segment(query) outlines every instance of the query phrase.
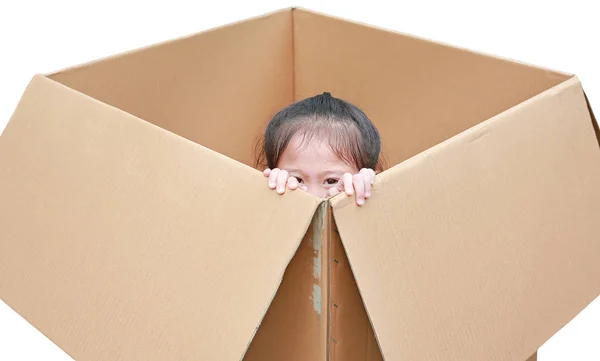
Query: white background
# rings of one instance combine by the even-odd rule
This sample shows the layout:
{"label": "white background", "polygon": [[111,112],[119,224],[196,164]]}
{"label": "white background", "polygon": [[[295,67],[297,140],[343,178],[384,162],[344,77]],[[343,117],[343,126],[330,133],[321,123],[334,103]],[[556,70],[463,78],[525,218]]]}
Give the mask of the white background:
{"label": "white background", "polygon": [[[598,15],[592,9],[592,1],[484,1],[426,1],[422,0],[385,2],[371,1],[353,3],[349,1],[234,1],[215,0],[202,3],[198,1],[88,1],[7,0],[0,2],[0,131],[4,128],[31,77],[37,73],[44,73],[181,36],[293,5],[299,6],[391,29],[575,74],[581,79],[596,113],[600,112],[600,59],[598,49],[600,30]],[[600,361],[600,297],[540,348],[539,361]],[[28,360],[66,361],[70,358],[0,301],[0,360],[22,361]]]}

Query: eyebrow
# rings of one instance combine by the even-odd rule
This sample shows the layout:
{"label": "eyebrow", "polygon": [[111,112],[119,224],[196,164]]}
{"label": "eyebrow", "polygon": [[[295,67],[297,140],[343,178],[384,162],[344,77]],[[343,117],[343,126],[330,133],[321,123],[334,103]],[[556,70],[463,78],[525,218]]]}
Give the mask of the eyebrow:
{"label": "eyebrow", "polygon": [[[337,169],[333,169],[335,170],[329,170],[321,173],[316,176],[321,177],[322,177],[326,175],[333,175],[333,174],[342,176],[345,172],[341,170]],[[286,170],[290,173],[295,173],[304,174],[301,170],[297,169],[288,169]]]}
{"label": "eyebrow", "polygon": [[319,176],[330,175],[334,174],[337,175],[342,175],[347,172],[345,172],[341,170],[334,169],[334,170],[327,171],[320,174],[319,175]]}

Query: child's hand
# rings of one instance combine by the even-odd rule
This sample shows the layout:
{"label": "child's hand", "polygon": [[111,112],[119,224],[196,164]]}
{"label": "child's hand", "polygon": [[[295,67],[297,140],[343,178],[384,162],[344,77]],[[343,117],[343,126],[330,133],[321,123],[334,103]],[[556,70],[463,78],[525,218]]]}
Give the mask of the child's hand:
{"label": "child's hand", "polygon": [[371,191],[375,178],[375,172],[371,169],[362,168],[359,173],[353,175],[349,173],[345,173],[336,186],[329,189],[330,197],[343,191],[349,196],[355,194],[356,198],[356,202],[358,206],[364,205],[365,200],[371,196]]}
{"label": "child's hand", "polygon": [[286,191],[286,187],[292,190],[305,187],[300,187],[299,183],[296,177],[290,177],[288,171],[275,168],[273,169],[267,169],[262,173],[269,178],[269,187],[272,189],[276,189],[278,194],[282,194]]}
{"label": "child's hand", "polygon": [[[349,196],[356,195],[356,203],[360,206],[364,204],[365,200],[371,196],[371,191],[375,176],[375,172],[371,169],[363,169],[358,173],[353,175],[350,173],[345,173],[337,183],[327,190],[328,196],[333,196],[341,192],[345,192]],[[285,193],[286,189],[295,190],[299,188],[307,191],[307,187],[298,183],[297,177],[290,177],[289,173],[285,170],[276,168],[274,169],[266,169],[262,172],[268,179],[270,189],[276,189],[277,193],[281,194]]]}

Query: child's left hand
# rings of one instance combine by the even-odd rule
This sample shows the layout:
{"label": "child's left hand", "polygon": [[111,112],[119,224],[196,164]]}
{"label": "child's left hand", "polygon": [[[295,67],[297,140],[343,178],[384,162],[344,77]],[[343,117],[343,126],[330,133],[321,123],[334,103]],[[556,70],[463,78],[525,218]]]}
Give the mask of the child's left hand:
{"label": "child's left hand", "polygon": [[371,196],[372,185],[374,184],[375,176],[375,172],[371,169],[362,168],[359,173],[353,175],[346,172],[336,185],[336,186],[329,189],[329,195],[332,196],[344,191],[348,197],[355,194],[357,205],[361,206],[364,205],[365,200]]}

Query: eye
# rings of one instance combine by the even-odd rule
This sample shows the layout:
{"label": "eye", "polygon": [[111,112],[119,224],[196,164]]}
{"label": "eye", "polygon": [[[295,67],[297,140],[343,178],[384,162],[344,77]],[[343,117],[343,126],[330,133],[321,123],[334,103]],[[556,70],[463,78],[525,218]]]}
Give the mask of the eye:
{"label": "eye", "polygon": [[334,178],[330,178],[325,181],[325,183],[328,185],[333,185],[337,184],[339,180]]}
{"label": "eye", "polygon": [[298,182],[299,183],[303,183],[303,182],[302,178],[294,176],[296,177],[293,178],[296,178]]}

